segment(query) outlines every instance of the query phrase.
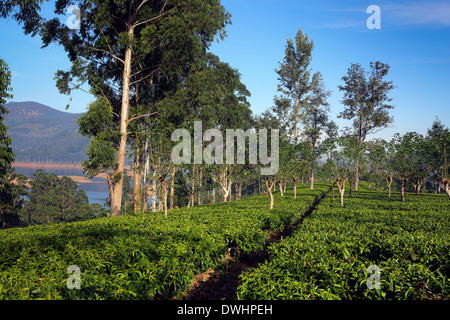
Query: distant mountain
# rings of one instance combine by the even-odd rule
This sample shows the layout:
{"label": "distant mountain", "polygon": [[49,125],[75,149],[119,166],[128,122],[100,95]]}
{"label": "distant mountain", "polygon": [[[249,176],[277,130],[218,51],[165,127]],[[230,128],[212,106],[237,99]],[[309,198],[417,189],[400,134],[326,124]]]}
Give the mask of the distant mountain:
{"label": "distant mountain", "polygon": [[5,105],[9,109],[9,113],[5,118],[5,122],[8,127],[8,133],[12,139],[12,146],[13,150],[16,154],[16,161],[50,162],[77,163],[87,159],[86,153],[86,149],[89,139],[81,136],[78,130],[77,120],[81,115],[59,111],[48,106],[34,102],[11,102]]}

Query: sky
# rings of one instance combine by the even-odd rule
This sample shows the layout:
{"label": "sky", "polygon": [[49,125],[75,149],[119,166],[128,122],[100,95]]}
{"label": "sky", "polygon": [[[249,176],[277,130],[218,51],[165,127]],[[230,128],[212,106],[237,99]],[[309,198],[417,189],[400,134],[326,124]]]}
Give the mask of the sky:
{"label": "sky", "polygon": [[[394,108],[390,113],[394,118],[393,125],[369,137],[391,138],[395,132],[403,133],[414,131],[425,134],[437,116],[449,128],[450,122],[450,1],[438,0],[419,1],[415,0],[352,0],[346,1],[324,0],[223,0],[222,4],[231,15],[232,24],[226,27],[227,37],[222,41],[213,43],[209,50],[240,72],[243,82],[252,94],[249,100],[253,114],[260,114],[273,105],[273,99],[277,92],[277,76],[275,72],[283,58],[286,41],[289,37],[294,38],[299,28],[314,41],[311,65],[312,72],[321,72],[326,86],[332,93],[328,101],[330,105],[330,118],[336,121],[340,128],[351,125],[350,121],[336,118],[345,107],[340,103],[344,95],[338,88],[351,63],[359,63],[368,71],[371,60],[390,64],[388,79],[397,87],[390,94]],[[24,35],[21,27],[13,20],[0,20],[0,57],[8,63],[12,72],[13,101],[35,101],[63,111],[71,97],[59,94],[55,84],[54,75],[58,69],[67,70],[70,66],[66,53],[56,44],[42,49],[40,39]],[[82,113],[92,99],[90,95],[81,91],[72,95],[69,112]],[[380,8],[380,29],[368,29],[367,21],[372,22],[373,12],[366,11],[371,4]],[[43,16],[51,14],[51,4],[46,4],[43,10]],[[71,17],[69,13],[62,20]]]}

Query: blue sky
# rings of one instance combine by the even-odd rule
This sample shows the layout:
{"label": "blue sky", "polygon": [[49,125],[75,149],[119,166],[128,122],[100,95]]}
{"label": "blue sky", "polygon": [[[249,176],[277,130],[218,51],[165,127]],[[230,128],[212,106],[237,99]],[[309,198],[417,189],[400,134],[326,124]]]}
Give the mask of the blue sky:
{"label": "blue sky", "polygon": [[[283,57],[287,37],[295,37],[299,27],[313,39],[315,46],[312,56],[311,68],[313,72],[320,71],[323,75],[326,87],[333,92],[329,100],[332,119],[344,108],[340,102],[343,94],[337,88],[351,63],[359,63],[368,69],[370,61],[380,61],[391,66],[389,77],[397,87],[391,94],[395,108],[391,113],[395,118],[391,128],[385,129],[372,137],[390,138],[395,132],[415,131],[425,134],[437,115],[445,125],[450,126],[450,1],[436,0],[426,1],[406,0],[361,0],[343,1],[321,0],[312,1],[296,0],[222,0],[223,5],[232,15],[232,24],[227,27],[228,36],[225,40],[211,45],[211,51],[240,72],[244,83],[252,94],[250,101],[253,112],[258,114],[271,107],[277,91],[277,76],[274,71]],[[58,93],[53,76],[58,69],[68,69],[69,63],[63,50],[55,44],[42,50],[39,39],[23,35],[22,29],[13,21],[0,20],[0,57],[7,61],[13,74],[14,101],[36,101],[63,111],[70,98]],[[381,30],[369,30],[365,24],[370,15],[366,11],[370,5],[378,5],[381,11]],[[80,92],[74,95],[69,112],[83,112],[92,98],[86,93]],[[349,121],[337,119],[340,128],[350,125]],[[48,4],[44,12],[48,12]]]}

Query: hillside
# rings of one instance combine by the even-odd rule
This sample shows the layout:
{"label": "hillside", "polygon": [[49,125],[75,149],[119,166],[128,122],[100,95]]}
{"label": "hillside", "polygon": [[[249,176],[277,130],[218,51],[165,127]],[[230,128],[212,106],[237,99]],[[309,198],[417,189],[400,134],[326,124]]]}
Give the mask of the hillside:
{"label": "hillside", "polygon": [[78,131],[77,119],[81,115],[67,112],[63,112],[35,102],[11,102],[6,105],[10,112],[6,115],[5,122],[8,126],[8,132],[13,141],[12,146],[13,150],[16,154],[16,161],[51,162],[76,163],[86,159],[86,149],[89,139],[81,136]]}
{"label": "hillside", "polygon": [[[283,198],[276,192],[274,210],[268,210],[268,195],[251,197],[244,200],[171,210],[167,219],[161,212],[97,219],[79,222],[0,230],[0,299],[68,299],[123,300],[210,299],[277,300],[281,299],[346,300],[440,300],[449,298],[448,276],[450,271],[449,250],[449,221],[448,201],[445,195],[428,194],[410,195],[406,203],[400,202],[400,194],[395,191],[390,199],[386,193],[364,190],[354,191],[352,198],[346,197],[345,208],[334,200],[329,187],[319,183],[313,191],[306,185],[298,185],[297,200],[293,200],[293,190],[289,188]],[[381,269],[380,279],[375,279],[375,285],[380,284],[380,288],[372,288],[369,266]],[[75,273],[79,276],[78,288]]]}

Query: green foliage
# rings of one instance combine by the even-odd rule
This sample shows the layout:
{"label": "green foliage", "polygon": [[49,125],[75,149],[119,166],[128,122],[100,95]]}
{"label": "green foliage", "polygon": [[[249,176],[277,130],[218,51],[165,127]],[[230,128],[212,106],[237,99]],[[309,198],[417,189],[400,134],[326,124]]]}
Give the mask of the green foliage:
{"label": "green foliage", "polygon": [[[245,200],[172,210],[167,219],[162,212],[126,216],[44,226],[34,226],[0,231],[0,299],[167,299],[179,294],[188,287],[195,275],[225,264],[225,256],[231,248],[239,247],[236,252],[250,253],[261,249],[269,236],[269,229],[280,230],[300,217],[307,208],[325,189],[312,191],[301,187],[302,201],[294,201],[291,196],[277,199],[277,204],[272,211],[268,211],[264,195]],[[71,265],[78,265],[81,271],[81,290],[67,290],[66,282],[69,277],[65,270]]]}
{"label": "green foliage", "polygon": [[[328,195],[312,214],[298,227],[293,235],[269,247],[270,259],[255,269],[250,270],[241,276],[242,284],[238,289],[238,298],[243,299],[391,299],[397,300],[412,299],[448,299],[450,295],[448,281],[450,274],[450,261],[448,253],[450,248],[449,228],[450,214],[447,197],[436,195],[419,195],[405,204],[378,192],[359,191],[354,194],[353,198],[347,200],[346,206],[342,208]],[[366,271],[371,264],[381,268],[381,289],[372,291],[366,286],[369,275]]]}
{"label": "green foliage", "polygon": [[275,97],[274,101],[275,103],[274,112],[279,115],[280,120],[284,120],[280,126],[284,128],[289,128],[288,131],[294,139],[298,139],[298,133],[297,128],[301,113],[300,109],[301,105],[305,103],[305,96],[310,90],[310,74],[309,65],[311,61],[311,56],[314,45],[312,39],[311,41],[306,33],[304,35],[300,27],[294,40],[288,38],[285,50],[285,55],[276,72],[279,77],[278,91],[282,93],[282,97]]}
{"label": "green foliage", "polygon": [[19,224],[18,212],[22,205],[22,197],[27,193],[22,183],[24,183],[23,175],[14,174],[14,169],[12,166],[15,156],[11,146],[12,140],[7,133],[8,127],[4,124],[5,116],[9,111],[5,106],[6,100],[12,98],[11,90],[11,73],[6,63],[0,58],[0,224],[1,228],[6,228],[16,226]]}
{"label": "green foliage", "polygon": [[113,119],[112,108],[107,100],[100,98],[89,105],[88,111],[81,116],[78,120],[79,130],[82,135],[92,138],[87,149],[88,160],[82,162],[85,174],[91,178],[101,173],[106,173],[108,169],[116,167],[116,149],[115,147],[120,137],[119,132],[115,129]]}
{"label": "green foliage", "polygon": [[388,114],[389,110],[395,107],[389,103],[393,100],[387,96],[394,87],[392,81],[387,81],[383,79],[387,76],[390,68],[389,65],[377,61],[370,63],[370,71],[366,72],[362,66],[358,63],[352,63],[348,70],[346,75],[342,79],[345,85],[339,86],[339,90],[344,91],[344,96],[342,102],[346,107],[344,111],[340,113],[338,117],[353,121],[353,126],[356,135],[360,141],[365,141],[367,135],[382,128],[386,128],[394,119]]}
{"label": "green foliage", "polygon": [[5,106],[7,99],[11,99],[13,97],[10,93],[12,90],[10,86],[11,84],[11,73],[6,62],[0,59],[0,178],[2,182],[5,180],[10,173],[11,167],[11,163],[14,162],[14,154],[11,147],[11,138],[7,135],[7,131],[8,127],[4,123],[4,116],[8,113],[8,109]]}
{"label": "green foliage", "polygon": [[70,178],[65,176],[60,178],[54,173],[49,174],[41,170],[37,170],[33,175],[30,183],[32,188],[28,195],[28,199],[20,213],[22,221],[25,225],[44,224],[49,224],[61,222],[68,222],[95,218],[93,209],[89,206],[88,199],[83,189],[78,189],[78,185]]}

